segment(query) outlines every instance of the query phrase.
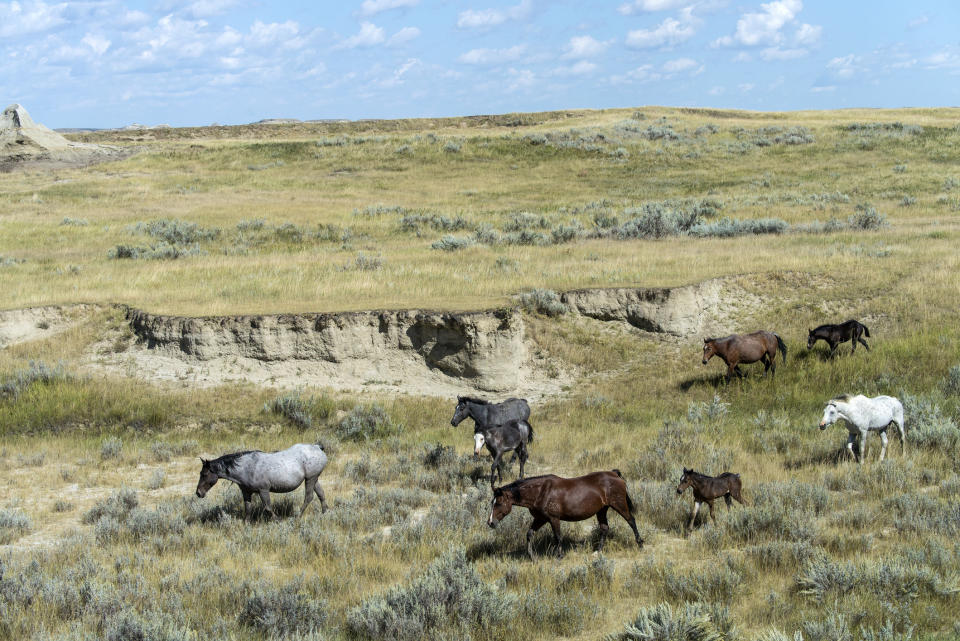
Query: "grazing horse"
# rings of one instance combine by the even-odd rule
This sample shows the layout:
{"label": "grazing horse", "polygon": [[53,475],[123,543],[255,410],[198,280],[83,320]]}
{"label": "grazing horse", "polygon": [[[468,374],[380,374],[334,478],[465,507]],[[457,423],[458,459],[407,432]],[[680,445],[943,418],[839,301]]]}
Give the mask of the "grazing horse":
{"label": "grazing horse", "polygon": [[[494,403],[476,398],[458,396],[458,402],[451,422],[451,426],[456,426],[469,416],[475,423],[475,433],[482,428],[505,424],[511,420],[526,421],[530,418],[530,407],[525,399],[510,398],[500,403]],[[529,439],[532,443],[532,432]]]}
{"label": "grazing horse", "polygon": [[610,471],[601,471],[570,479],[549,475],[529,477],[495,489],[488,525],[492,528],[509,513],[514,505],[528,508],[534,519],[526,534],[528,556],[534,560],[532,541],[534,533],[546,523],[550,522],[558,549],[558,555],[562,555],[559,525],[560,521],[580,521],[596,516],[601,531],[597,550],[601,552],[608,532],[607,511],[610,507],[625,519],[633,531],[637,545],[642,549],[643,541],[638,532],[633,514],[634,506],[627,492],[626,483],[617,469]]}
{"label": "grazing horse", "polygon": [[502,425],[478,429],[474,434],[475,444],[475,457],[479,455],[485,444],[493,459],[490,476],[491,490],[494,486],[494,478],[497,473],[502,483],[501,459],[505,453],[512,451],[519,457],[520,462],[519,479],[524,478],[524,466],[528,457],[527,444],[532,438],[532,428],[524,421],[510,421]]}
{"label": "grazing horse", "polygon": [[305,491],[305,499],[300,511],[301,516],[316,494],[321,503],[322,512],[326,512],[327,506],[324,493],[317,480],[327,463],[327,457],[321,447],[311,444],[296,444],[285,450],[269,453],[258,451],[243,451],[225,455],[213,460],[201,459],[202,467],[196,493],[201,499],[220,478],[234,482],[240,487],[244,503],[244,519],[251,515],[249,509],[254,492],[259,494],[264,508],[272,517],[277,517],[270,504],[270,492],[284,493],[293,491],[303,483]]}
{"label": "grazing horse", "polygon": [[786,346],[780,337],[775,333],[767,331],[759,331],[749,334],[735,334],[722,338],[704,338],[703,358],[702,362],[705,366],[714,355],[719,356],[727,365],[728,369],[726,377],[728,382],[734,374],[743,375],[738,366],[741,363],[747,364],[762,361],[764,365],[764,377],[769,370],[774,376],[776,367],[774,361],[777,349],[781,352],[785,364],[787,353]]}
{"label": "grazing horse", "polygon": [[[884,460],[888,442],[886,431],[891,422],[897,426],[902,444],[902,454],[906,455],[903,407],[898,399],[888,396],[867,397],[862,395],[842,395],[828,401],[819,425],[821,431],[841,418],[846,420],[849,434],[847,449],[861,465],[863,462],[866,438],[869,431],[878,431],[881,438],[882,444],[879,460]],[[859,434],[859,455],[854,450],[854,441]]]}
{"label": "grazing horse", "polygon": [[808,331],[807,350],[811,349],[817,341],[822,339],[830,345],[830,356],[833,356],[839,344],[848,341],[852,342],[852,349],[851,353],[855,353],[858,341],[869,351],[869,346],[862,336],[871,337],[868,328],[857,320],[852,319],[840,324],[825,324]]}
{"label": "grazing horse", "polygon": [[731,497],[743,505],[746,505],[741,495],[741,483],[739,474],[725,472],[717,477],[712,477],[684,468],[682,477],[677,488],[678,495],[682,495],[688,486],[693,488],[694,510],[688,527],[691,532],[698,512],[703,502],[708,504],[710,512],[710,518],[716,523],[714,512],[713,502],[716,498],[723,497],[728,507],[732,506]]}

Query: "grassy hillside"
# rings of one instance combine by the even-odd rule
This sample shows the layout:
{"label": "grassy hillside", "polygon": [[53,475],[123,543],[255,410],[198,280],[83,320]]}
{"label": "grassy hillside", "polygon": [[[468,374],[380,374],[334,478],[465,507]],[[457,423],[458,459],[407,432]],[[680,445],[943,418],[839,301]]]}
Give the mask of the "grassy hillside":
{"label": "grassy hillside", "polygon": [[[646,108],[426,121],[338,123],[84,134],[84,140],[144,147],[127,161],[77,170],[0,174],[0,309],[77,301],[131,304],[161,313],[204,314],[407,307],[459,309],[501,305],[523,289],[680,284],[729,275],[751,296],[742,316],[785,337],[790,355],[771,381],[747,365],[748,377],[725,385],[719,362],[701,366],[699,339],[673,340],[582,317],[526,314],[527,332],[537,349],[579,375],[563,396],[534,404],[530,472],[570,475],[618,467],[627,479],[646,546],[638,552],[625,522],[611,515],[611,538],[603,555],[592,555],[593,521],[564,525],[566,557],[556,560],[546,528],[536,537],[537,563],[525,558],[526,509],[517,509],[495,530],[488,529],[487,463],[470,460],[470,427],[451,428],[452,399],[228,386],[202,390],[95,376],[82,368],[107,328],[123,326],[116,310],[101,309],[61,336],[0,349],[0,639],[224,638],[396,639],[626,639],[847,640],[954,639],[960,595],[960,333],[956,323],[960,190],[958,110],[763,113]],[[276,449],[297,441],[323,443],[332,461],[320,479],[333,509],[293,518],[303,495],[273,496],[283,519],[244,524],[238,488],[221,481],[203,501],[193,496],[201,457],[242,449]],[[816,429],[825,400],[842,392],[897,395],[906,407],[906,455],[894,436],[884,463],[878,463],[879,439],[871,436],[864,467],[846,460],[844,428]],[[717,525],[703,522],[686,534],[693,499],[675,492],[682,468],[741,473],[748,506],[717,504]],[[807,327],[857,316],[870,327],[872,351],[826,359],[825,347],[805,350]]]}

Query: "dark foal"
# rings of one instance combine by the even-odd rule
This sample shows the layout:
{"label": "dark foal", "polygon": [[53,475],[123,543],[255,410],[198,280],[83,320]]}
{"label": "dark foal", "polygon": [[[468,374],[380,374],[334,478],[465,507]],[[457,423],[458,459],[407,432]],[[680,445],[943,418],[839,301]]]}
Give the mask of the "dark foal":
{"label": "dark foal", "polygon": [[857,344],[861,344],[869,351],[869,346],[862,336],[871,337],[868,328],[857,320],[852,319],[840,324],[825,324],[808,331],[808,337],[807,348],[811,350],[818,340],[823,340],[830,345],[830,356],[832,357],[840,344],[847,341],[852,342],[852,349],[851,353],[855,353]]}
{"label": "dark foal", "polygon": [[783,362],[786,362],[787,350],[785,344],[777,334],[767,331],[759,331],[748,334],[736,334],[721,338],[710,338],[704,339],[703,357],[702,362],[705,366],[714,355],[721,357],[728,367],[726,378],[728,382],[735,374],[742,376],[739,366],[740,362],[746,364],[762,361],[764,365],[764,376],[769,370],[774,376],[776,367],[774,360],[778,349],[781,353]]}
{"label": "dark foal", "polygon": [[488,525],[493,527],[509,513],[514,505],[528,508],[534,519],[526,535],[528,556],[534,560],[532,541],[535,532],[546,523],[550,523],[558,549],[558,555],[562,555],[560,535],[560,521],[580,521],[596,516],[600,531],[600,538],[597,550],[602,550],[609,528],[607,521],[607,511],[610,507],[625,519],[633,531],[637,545],[642,549],[643,541],[638,532],[633,515],[634,506],[627,492],[626,484],[618,470],[596,472],[570,479],[549,475],[529,477],[495,489]]}
{"label": "dark foal", "polygon": [[710,510],[710,518],[716,523],[714,512],[713,501],[722,496],[729,508],[732,504],[731,497],[743,505],[746,505],[741,496],[741,482],[738,474],[726,472],[717,477],[712,477],[684,468],[683,475],[677,488],[678,495],[682,494],[687,487],[692,487],[695,503],[693,513],[688,528],[692,531],[695,519],[702,504],[707,503]]}
{"label": "dark foal", "polygon": [[475,457],[479,455],[485,445],[493,458],[490,477],[491,489],[493,489],[495,474],[502,481],[501,461],[504,454],[513,450],[520,461],[519,478],[524,478],[524,466],[528,458],[527,444],[532,440],[532,429],[526,421],[518,421],[514,420],[501,425],[483,428],[477,427],[474,435],[475,441]]}

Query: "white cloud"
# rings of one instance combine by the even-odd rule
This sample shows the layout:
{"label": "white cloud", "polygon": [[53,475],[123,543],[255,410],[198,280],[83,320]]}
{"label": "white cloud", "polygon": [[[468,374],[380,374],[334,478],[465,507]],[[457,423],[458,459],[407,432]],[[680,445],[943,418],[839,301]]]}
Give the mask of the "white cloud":
{"label": "white cloud", "polygon": [[955,51],[942,51],[931,55],[923,59],[924,67],[928,69],[956,69],[960,68],[960,55]]}
{"label": "white cloud", "polygon": [[910,21],[909,21],[907,25],[909,29],[915,29],[929,22],[929,17],[926,15],[922,15]]}
{"label": "white cloud", "polygon": [[645,64],[622,75],[614,76],[610,78],[611,84],[624,84],[634,82],[651,82],[663,79],[662,74],[654,70],[653,64]]}
{"label": "white cloud", "polygon": [[224,14],[231,8],[239,4],[239,0],[196,0],[185,7],[184,11],[194,17],[201,18]]}
{"label": "white cloud", "polygon": [[610,45],[612,41],[601,42],[588,35],[572,37],[566,47],[566,51],[563,57],[569,59],[578,59],[594,57],[603,53]]}
{"label": "white cloud", "polygon": [[384,29],[369,22],[362,22],[360,31],[355,35],[345,39],[339,47],[346,48],[371,47],[382,43],[386,40]]}
{"label": "white cloud", "polygon": [[360,14],[365,17],[369,17],[384,11],[400,8],[410,8],[418,5],[420,0],[365,0],[361,5]]}
{"label": "white cloud", "polygon": [[471,50],[459,57],[459,61],[466,64],[481,65],[485,65],[500,64],[506,62],[514,61],[520,58],[525,52],[525,46],[521,45],[517,45],[512,47],[504,49],[487,49],[481,48]]}
{"label": "white cloud", "polygon": [[418,38],[421,34],[420,28],[412,27],[404,27],[397,32],[392,36],[390,38],[387,43],[388,46],[399,46]]}
{"label": "white cloud", "polygon": [[694,0],[634,0],[621,6],[617,9],[621,14],[628,15],[639,12],[652,12],[668,10],[681,7],[689,4]]}
{"label": "white cloud", "polygon": [[743,83],[738,85],[738,88],[741,92],[745,93],[749,92],[755,88],[755,85],[751,83]]}
{"label": "white cloud", "polygon": [[785,60],[791,60],[800,58],[808,55],[809,51],[803,48],[791,48],[785,49],[778,47],[770,47],[761,51],[761,58],[766,61]]}
{"label": "white cloud", "polygon": [[99,56],[102,56],[107,51],[111,44],[110,40],[107,39],[102,36],[91,34],[87,34],[82,38],[81,42],[89,47],[93,52]]}
{"label": "white cloud", "polygon": [[668,61],[663,65],[663,70],[668,73],[676,73],[697,67],[698,63],[694,60],[689,58],[681,58]]}
{"label": "white cloud", "polygon": [[592,73],[599,67],[596,64],[586,60],[581,60],[570,66],[560,67],[553,70],[553,75],[584,75]]}
{"label": "white cloud", "polygon": [[[733,36],[725,36],[714,41],[714,46],[730,46],[734,45],[753,46],[766,45],[771,46],[780,44],[783,40],[782,28],[794,20],[803,7],[803,0],[778,0],[769,3],[761,4],[762,11],[758,13],[744,13],[738,21],[736,31]],[[808,33],[817,28],[806,24]]]}
{"label": "white cloud", "polygon": [[469,9],[460,13],[458,17],[457,26],[462,29],[481,29],[494,27],[512,20],[522,20],[529,16],[532,11],[533,5],[532,0],[522,0],[519,4],[502,10],[498,9],[489,9],[477,11]]}
{"label": "white cloud", "polygon": [[819,40],[822,33],[822,27],[811,25],[804,23],[798,29],[794,37],[794,41],[797,45],[806,46],[810,46],[816,44]]}
{"label": "white cloud", "polygon": [[42,32],[64,24],[66,21],[63,15],[68,5],[64,3],[54,5],[41,2],[30,2],[23,6],[20,2],[15,1],[8,3],[0,3],[0,37],[12,37]]}
{"label": "white cloud", "polygon": [[300,31],[297,22],[289,21],[282,23],[271,23],[267,24],[257,20],[251,27],[249,39],[252,45],[261,46],[289,45],[296,42],[296,37]]}
{"label": "white cloud", "polygon": [[414,58],[410,58],[394,71],[391,77],[381,83],[381,85],[387,87],[396,86],[402,84],[405,75],[412,69],[422,64],[421,60]]}
{"label": "white cloud", "polygon": [[725,88],[720,86],[713,86],[708,92],[709,95],[714,96],[719,96],[725,93]]}
{"label": "white cloud", "polygon": [[854,76],[860,69],[859,65],[861,60],[860,57],[850,53],[849,55],[841,57],[836,57],[832,59],[827,63],[826,67],[834,73],[838,78],[848,79]]}
{"label": "white cloud", "polygon": [[511,68],[507,71],[510,81],[506,89],[511,92],[532,87],[536,82],[536,76],[531,70],[519,70]]}
{"label": "white cloud", "polygon": [[695,33],[695,27],[690,22],[682,21],[672,18],[667,18],[659,25],[655,29],[630,31],[626,39],[627,47],[644,49],[649,48],[675,46],[689,40]]}

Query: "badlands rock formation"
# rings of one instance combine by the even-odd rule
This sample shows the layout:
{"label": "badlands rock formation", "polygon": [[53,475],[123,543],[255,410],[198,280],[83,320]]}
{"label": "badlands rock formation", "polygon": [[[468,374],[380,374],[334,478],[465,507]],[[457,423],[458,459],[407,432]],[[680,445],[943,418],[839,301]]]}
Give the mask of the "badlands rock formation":
{"label": "badlands rock formation", "polygon": [[85,164],[114,158],[121,154],[117,148],[105,146],[72,142],[47,127],[34,122],[26,110],[20,104],[13,104],[5,109],[0,116],[0,170],[9,170],[21,163]]}

